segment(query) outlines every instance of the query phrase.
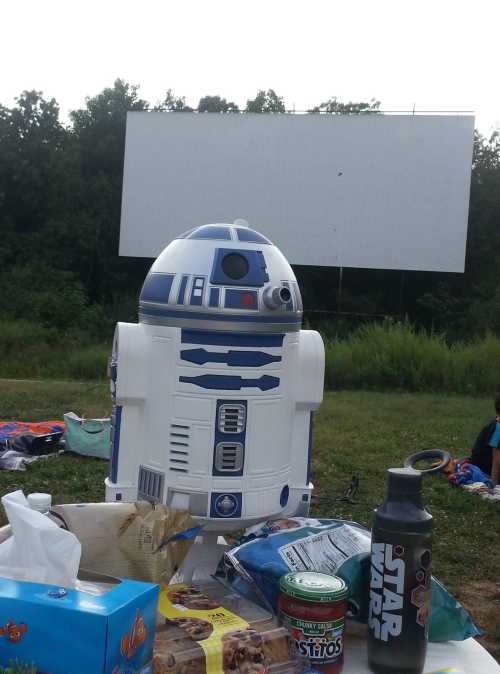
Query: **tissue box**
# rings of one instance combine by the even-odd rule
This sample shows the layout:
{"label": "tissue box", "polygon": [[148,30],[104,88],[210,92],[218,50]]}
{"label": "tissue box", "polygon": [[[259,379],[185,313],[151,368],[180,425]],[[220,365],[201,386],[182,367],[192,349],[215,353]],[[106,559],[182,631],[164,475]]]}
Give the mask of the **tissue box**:
{"label": "tissue box", "polygon": [[0,578],[0,666],[16,663],[16,672],[30,674],[150,674],[158,595],[158,585],[125,579],[119,580],[104,576],[80,574],[78,588],[65,590],[52,586]]}

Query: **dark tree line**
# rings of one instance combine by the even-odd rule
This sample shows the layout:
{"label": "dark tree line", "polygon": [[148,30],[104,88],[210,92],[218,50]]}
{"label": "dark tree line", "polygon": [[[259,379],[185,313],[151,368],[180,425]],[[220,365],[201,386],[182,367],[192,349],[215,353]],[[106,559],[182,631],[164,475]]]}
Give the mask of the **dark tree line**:
{"label": "dark tree line", "polygon": [[[0,105],[0,318],[26,318],[63,328],[82,327],[97,331],[110,328],[116,318],[133,319],[138,291],[150,261],[118,258],[118,248],[126,114],[130,110],[194,111],[169,89],[163,101],[154,106],[139,97],[138,88],[117,79],[113,86],[88,99],[84,108],[70,112],[70,125],[61,124],[57,100],[44,98],[41,92],[24,91],[11,109]],[[307,307],[351,314],[408,314],[410,319],[426,327],[445,331],[452,337],[469,337],[490,331],[500,332],[500,284],[497,279],[500,260],[500,138],[497,132],[487,139],[476,133],[475,137],[466,267],[465,275],[406,272],[403,278],[398,272],[347,270],[343,272],[341,297],[338,270],[296,268]],[[333,98],[308,111],[312,113],[349,114],[377,114],[381,108],[378,101],[342,103]],[[276,114],[285,112],[285,102],[273,89],[259,91],[254,99],[248,100],[244,112]],[[236,104],[216,95],[202,97],[195,111],[227,114],[240,112]]]}

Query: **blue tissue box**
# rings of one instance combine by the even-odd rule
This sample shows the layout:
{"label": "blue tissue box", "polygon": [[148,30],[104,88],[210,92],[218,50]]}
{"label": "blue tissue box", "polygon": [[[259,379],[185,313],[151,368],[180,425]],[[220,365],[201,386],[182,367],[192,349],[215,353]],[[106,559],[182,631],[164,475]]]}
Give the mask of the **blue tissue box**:
{"label": "blue tissue box", "polygon": [[150,674],[159,585],[125,579],[119,580],[93,574],[79,578],[87,591],[69,589],[64,591],[52,586],[0,578],[0,666],[17,663],[16,674],[121,674]]}

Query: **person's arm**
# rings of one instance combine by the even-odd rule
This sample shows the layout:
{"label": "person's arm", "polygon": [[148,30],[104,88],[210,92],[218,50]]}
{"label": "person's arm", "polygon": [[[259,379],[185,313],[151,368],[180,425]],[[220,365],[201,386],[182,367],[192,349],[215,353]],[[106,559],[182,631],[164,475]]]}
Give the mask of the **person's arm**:
{"label": "person's arm", "polygon": [[500,448],[492,448],[492,464],[491,479],[494,488],[499,482],[500,476]]}
{"label": "person's arm", "polygon": [[471,454],[469,458],[470,462],[474,464],[475,462],[479,460],[482,453],[483,448],[488,445],[488,440],[490,435],[489,428],[489,424],[488,426],[483,427],[479,433],[471,450]]}

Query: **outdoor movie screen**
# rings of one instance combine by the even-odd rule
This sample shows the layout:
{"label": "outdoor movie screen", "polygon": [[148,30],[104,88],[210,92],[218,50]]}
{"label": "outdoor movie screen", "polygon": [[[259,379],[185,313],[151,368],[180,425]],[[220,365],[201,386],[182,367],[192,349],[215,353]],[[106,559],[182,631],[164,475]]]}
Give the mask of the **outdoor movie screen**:
{"label": "outdoor movie screen", "polygon": [[474,117],[462,115],[388,115],[378,114],[343,116],[324,114],[211,114],[155,112],[129,112],[127,124],[120,243],[120,255],[155,258],[172,238],[196,225],[244,219],[278,245],[292,264],[365,268],[464,272],[471,170]]}

